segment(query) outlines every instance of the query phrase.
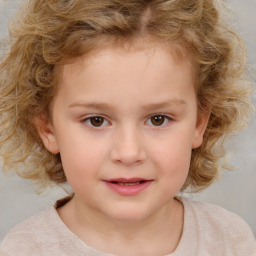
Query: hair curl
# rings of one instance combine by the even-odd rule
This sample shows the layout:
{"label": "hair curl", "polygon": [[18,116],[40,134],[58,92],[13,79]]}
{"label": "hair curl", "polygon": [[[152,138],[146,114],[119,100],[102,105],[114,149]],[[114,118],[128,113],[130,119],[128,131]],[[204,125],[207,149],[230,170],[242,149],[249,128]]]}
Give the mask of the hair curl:
{"label": "hair curl", "polygon": [[8,53],[4,56],[0,65],[0,123],[1,127],[0,142],[0,154],[3,160],[5,171],[14,169],[21,177],[36,180],[44,187],[51,182],[63,184],[66,180],[59,155],[54,155],[46,150],[41,141],[32,122],[34,117],[46,111],[55,94],[58,83],[58,69],[65,59],[81,56],[101,47],[108,42],[133,42],[146,36],[151,39],[178,45],[187,50],[191,55],[197,78],[196,85],[199,109],[203,111],[211,109],[211,113],[203,144],[198,148],[193,150],[189,175],[182,189],[190,187],[198,191],[207,187],[218,177],[219,162],[225,153],[224,143],[228,136],[245,125],[251,109],[250,100],[250,87],[246,81],[242,80],[245,64],[245,50],[243,42],[239,37],[221,18],[221,10],[214,0],[73,0],[29,0],[18,13],[10,29],[10,45]]}

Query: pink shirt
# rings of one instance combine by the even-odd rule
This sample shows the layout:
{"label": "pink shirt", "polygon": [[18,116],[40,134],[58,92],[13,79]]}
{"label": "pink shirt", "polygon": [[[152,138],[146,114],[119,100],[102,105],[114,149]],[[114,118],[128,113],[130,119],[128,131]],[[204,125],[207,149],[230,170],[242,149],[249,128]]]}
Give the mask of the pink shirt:
{"label": "pink shirt", "polygon": [[[204,203],[192,201],[182,198],[185,210],[184,215],[184,225],[182,237],[176,250],[167,256],[256,256],[256,244],[255,239],[248,225],[238,216],[220,207]],[[0,247],[1,256],[97,256],[107,256],[114,255],[102,252],[88,246],[67,228],[67,226],[63,223],[54,207],[51,207],[33,216],[22,222],[9,232]]]}

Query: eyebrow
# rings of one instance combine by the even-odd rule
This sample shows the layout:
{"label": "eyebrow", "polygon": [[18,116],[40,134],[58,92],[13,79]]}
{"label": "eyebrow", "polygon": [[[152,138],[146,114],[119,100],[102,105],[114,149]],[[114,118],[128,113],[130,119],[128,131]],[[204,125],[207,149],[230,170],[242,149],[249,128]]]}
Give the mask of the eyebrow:
{"label": "eyebrow", "polygon": [[[87,102],[89,103],[83,102],[75,102],[71,104],[70,103],[69,108],[73,108],[78,107],[91,109],[104,110],[108,110],[113,108],[111,104],[107,103],[99,102]],[[143,105],[142,108],[147,110],[150,109],[156,109],[168,107],[172,107],[174,105],[186,105],[187,103],[187,102],[181,99],[171,99],[161,102],[152,103],[145,105]]]}
{"label": "eyebrow", "polygon": [[151,103],[147,105],[141,107],[144,109],[156,109],[168,107],[172,107],[174,105],[185,105],[187,104],[186,101],[185,101],[181,99],[169,99],[171,100],[167,100],[162,102]]}

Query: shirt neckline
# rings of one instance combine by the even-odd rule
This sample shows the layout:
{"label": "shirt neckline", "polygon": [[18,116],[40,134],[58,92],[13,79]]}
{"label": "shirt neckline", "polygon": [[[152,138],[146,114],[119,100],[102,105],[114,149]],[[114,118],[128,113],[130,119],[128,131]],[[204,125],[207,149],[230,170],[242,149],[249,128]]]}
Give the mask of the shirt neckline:
{"label": "shirt neckline", "polygon": [[[58,242],[59,240],[59,245],[63,250],[72,252],[79,253],[78,255],[91,255],[118,256],[116,255],[100,251],[94,248],[89,246],[70,230],[62,220],[59,215],[57,211],[57,207],[59,207],[60,203],[63,205],[70,200],[73,196],[62,199],[64,200],[58,200],[55,205],[48,208],[45,212],[45,218],[49,228],[57,237]],[[174,252],[173,252],[164,256],[172,256],[185,255],[185,247],[187,252],[188,246],[193,241],[191,241],[195,236],[196,229],[191,226],[191,218],[193,218],[190,208],[191,207],[188,199],[183,197],[179,197],[178,200],[183,204],[184,212],[184,218],[182,234],[179,242]]]}

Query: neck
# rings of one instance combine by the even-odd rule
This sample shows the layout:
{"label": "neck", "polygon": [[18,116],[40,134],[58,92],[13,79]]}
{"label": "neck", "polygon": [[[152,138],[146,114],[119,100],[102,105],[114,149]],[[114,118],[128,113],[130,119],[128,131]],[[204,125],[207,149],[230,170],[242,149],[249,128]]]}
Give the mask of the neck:
{"label": "neck", "polygon": [[129,255],[163,255],[173,252],[177,246],[181,236],[183,225],[183,208],[182,203],[173,198],[168,204],[164,206],[155,213],[150,215],[143,219],[126,221],[113,219],[105,215],[100,212],[94,211],[84,205],[78,197],[74,196],[72,200],[58,210],[61,218],[71,231],[74,233],[89,246],[99,250],[124,256]]}

